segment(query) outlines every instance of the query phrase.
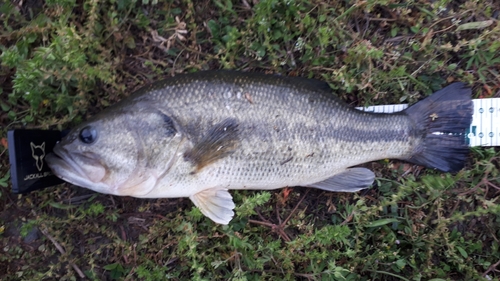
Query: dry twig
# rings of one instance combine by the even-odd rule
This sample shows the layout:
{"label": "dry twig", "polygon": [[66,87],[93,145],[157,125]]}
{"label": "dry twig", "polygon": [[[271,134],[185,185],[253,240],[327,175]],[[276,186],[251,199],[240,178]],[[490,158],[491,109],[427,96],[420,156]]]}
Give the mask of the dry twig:
{"label": "dry twig", "polygon": [[[45,235],[54,245],[59,252],[64,255],[66,254],[66,253],[63,247],[56,241],[54,237],[51,236],[46,228],[42,228],[44,229],[40,229],[41,233]],[[85,276],[84,274],[77,265],[71,262],[69,262],[69,263],[77,273],[81,279],[85,278]]]}

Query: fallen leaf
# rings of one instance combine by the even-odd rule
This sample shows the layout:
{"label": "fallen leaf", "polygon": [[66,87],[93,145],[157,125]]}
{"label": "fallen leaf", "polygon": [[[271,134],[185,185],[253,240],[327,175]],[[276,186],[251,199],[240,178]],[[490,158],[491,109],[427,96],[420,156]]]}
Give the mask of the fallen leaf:
{"label": "fallen leaf", "polygon": [[472,22],[463,24],[458,26],[457,31],[466,30],[476,29],[480,29],[485,28],[493,24],[493,20],[485,20],[487,21]]}
{"label": "fallen leaf", "polygon": [[289,195],[292,190],[292,188],[287,187],[283,189],[283,202],[287,202],[286,201]]}
{"label": "fallen leaf", "polygon": [[5,149],[8,149],[8,143],[6,138],[1,138],[0,142]]}

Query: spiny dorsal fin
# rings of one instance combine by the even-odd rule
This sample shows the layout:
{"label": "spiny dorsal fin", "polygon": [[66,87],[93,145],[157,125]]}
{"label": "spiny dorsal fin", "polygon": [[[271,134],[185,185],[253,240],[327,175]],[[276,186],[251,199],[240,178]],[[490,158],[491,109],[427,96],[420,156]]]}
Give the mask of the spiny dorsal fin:
{"label": "spiny dorsal fin", "polygon": [[184,157],[196,166],[195,172],[212,163],[231,154],[236,148],[239,142],[238,135],[238,124],[236,120],[231,118],[228,118],[213,126],[205,136],[197,143],[194,146],[190,151],[185,152]]}

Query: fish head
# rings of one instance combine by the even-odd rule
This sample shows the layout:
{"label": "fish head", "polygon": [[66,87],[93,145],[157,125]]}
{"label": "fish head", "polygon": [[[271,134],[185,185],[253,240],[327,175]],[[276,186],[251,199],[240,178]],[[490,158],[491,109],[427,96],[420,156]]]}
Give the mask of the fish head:
{"label": "fish head", "polygon": [[116,112],[108,112],[97,116],[75,128],[59,142],[55,146],[53,152],[46,157],[46,161],[56,176],[70,183],[102,193],[125,196],[144,197],[154,189],[159,178],[166,173],[180,156],[179,150],[183,137],[174,120],[167,115],[157,110],[123,110]]}

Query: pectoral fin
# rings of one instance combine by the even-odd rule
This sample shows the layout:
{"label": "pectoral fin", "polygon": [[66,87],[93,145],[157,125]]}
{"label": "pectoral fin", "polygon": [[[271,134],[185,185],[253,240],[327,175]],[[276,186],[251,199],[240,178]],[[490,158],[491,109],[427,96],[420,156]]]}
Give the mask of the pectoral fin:
{"label": "pectoral fin", "polygon": [[357,167],[353,168],[350,168],[341,173],[320,182],[315,183],[307,186],[329,191],[340,192],[356,192],[363,189],[368,188],[371,186],[375,178],[374,173],[368,169],[364,168]]}
{"label": "pectoral fin", "polygon": [[227,189],[217,188],[213,188],[204,190],[189,197],[192,201],[200,210],[203,214],[215,222],[220,224],[227,225],[230,221],[234,215],[233,209],[235,208],[235,205],[230,194]]}
{"label": "pectoral fin", "polygon": [[207,134],[200,141],[196,143],[192,149],[184,154],[185,159],[191,161],[196,167],[196,172],[211,163],[227,156],[235,150],[239,142],[238,135],[238,124],[236,120],[231,118],[228,118],[212,127]]}

